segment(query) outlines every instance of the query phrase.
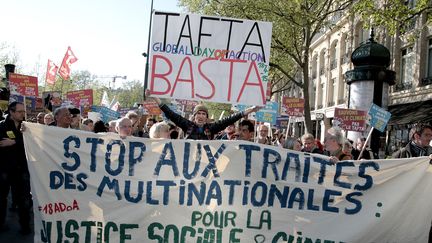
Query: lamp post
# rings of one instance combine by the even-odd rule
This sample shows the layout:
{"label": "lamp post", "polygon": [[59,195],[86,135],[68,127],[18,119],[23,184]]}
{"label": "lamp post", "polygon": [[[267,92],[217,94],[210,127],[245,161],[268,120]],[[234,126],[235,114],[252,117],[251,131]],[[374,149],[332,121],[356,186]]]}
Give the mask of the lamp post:
{"label": "lamp post", "polygon": [[125,79],[126,81],[127,77],[128,76],[113,76],[112,79],[113,77],[112,84],[112,88],[110,89],[115,89],[115,82],[117,78]]}
{"label": "lamp post", "polygon": [[149,27],[148,38],[147,53],[145,52],[141,54],[146,58],[145,70],[144,85],[143,97],[145,101],[146,98],[145,95],[145,91],[147,88],[148,84],[148,80],[149,62],[149,54],[151,37],[152,23],[153,5],[153,0],[151,0],[150,16],[149,21]]}

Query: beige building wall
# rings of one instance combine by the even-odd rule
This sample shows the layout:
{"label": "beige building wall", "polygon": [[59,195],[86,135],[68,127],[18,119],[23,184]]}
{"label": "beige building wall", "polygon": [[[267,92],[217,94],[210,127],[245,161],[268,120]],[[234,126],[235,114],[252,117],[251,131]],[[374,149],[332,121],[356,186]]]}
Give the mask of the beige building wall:
{"label": "beige building wall", "polygon": [[[331,121],[336,107],[347,109],[348,105],[349,88],[344,79],[344,73],[354,68],[350,60],[351,54],[360,44],[368,39],[370,31],[363,28],[363,24],[357,18],[345,16],[339,19],[336,26],[320,34],[313,43],[310,50],[310,101],[312,120],[316,120],[316,113],[324,114],[324,120],[318,122],[319,137],[323,140],[325,131],[332,126]],[[432,100],[432,77],[426,77],[432,74],[432,70],[428,70],[429,59],[432,52],[432,25],[419,31],[419,37],[413,42],[408,42],[406,36],[399,33],[390,37],[384,30],[375,30],[375,40],[389,49],[391,54],[391,64],[389,69],[396,71],[396,84],[389,89],[389,106],[428,100]],[[413,77],[409,80],[401,81],[402,58],[406,57],[407,50],[409,50],[409,67]],[[294,85],[292,89],[284,94],[294,97],[302,97],[301,91]],[[426,23],[426,16],[421,16],[416,21],[413,29],[408,34]],[[299,136],[304,132],[299,124],[298,131],[294,135]],[[296,122],[302,122],[299,118]]]}

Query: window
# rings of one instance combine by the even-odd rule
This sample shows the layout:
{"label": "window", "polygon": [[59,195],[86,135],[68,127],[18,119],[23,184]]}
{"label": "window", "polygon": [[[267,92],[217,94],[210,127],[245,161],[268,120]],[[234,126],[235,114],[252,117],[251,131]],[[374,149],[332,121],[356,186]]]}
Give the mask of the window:
{"label": "window", "polygon": [[336,97],[335,98],[336,84],[336,78],[332,78],[328,88],[328,107],[334,106],[335,105],[335,101]]}
{"label": "window", "polygon": [[322,108],[323,107],[323,103],[324,89],[324,83],[321,83],[319,86],[317,101],[318,109]]}
{"label": "window", "polygon": [[401,84],[403,89],[406,89],[411,88],[413,79],[414,79],[414,69],[413,71],[414,65],[414,58],[413,47],[407,47],[409,48],[402,49],[401,72]]}
{"label": "window", "polygon": [[330,51],[331,58],[330,65],[330,69],[332,70],[336,68],[337,66],[337,54],[338,56],[337,49],[337,42],[333,44]]}
{"label": "window", "polygon": [[313,110],[315,109],[315,104],[316,90],[317,92],[316,85],[316,80],[313,81],[312,90],[310,92],[310,109]]}
{"label": "window", "polygon": [[319,59],[320,65],[320,75],[324,75],[325,73],[325,59],[326,55],[325,54],[326,50],[323,50],[320,54],[320,61]]}

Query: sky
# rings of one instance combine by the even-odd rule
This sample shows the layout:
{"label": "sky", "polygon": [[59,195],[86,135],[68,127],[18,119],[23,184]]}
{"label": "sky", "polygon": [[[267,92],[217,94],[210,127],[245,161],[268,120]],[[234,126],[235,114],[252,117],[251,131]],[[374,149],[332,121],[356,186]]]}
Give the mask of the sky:
{"label": "sky", "polygon": [[[59,67],[69,45],[78,59],[71,67],[72,71],[86,70],[95,75],[102,77],[127,76],[127,80],[143,80],[145,71],[145,59],[141,54],[147,50],[151,0],[31,0],[13,0],[2,2],[2,9],[0,16],[3,21],[2,30],[0,41],[14,47],[19,54],[21,74],[31,75],[39,64],[39,73],[44,75],[48,59],[53,60]],[[183,12],[177,5],[177,0],[154,0],[153,9],[168,12]],[[121,86],[124,80],[116,79],[116,87]],[[43,84],[45,77],[38,83]],[[107,79],[107,85],[113,79]]]}

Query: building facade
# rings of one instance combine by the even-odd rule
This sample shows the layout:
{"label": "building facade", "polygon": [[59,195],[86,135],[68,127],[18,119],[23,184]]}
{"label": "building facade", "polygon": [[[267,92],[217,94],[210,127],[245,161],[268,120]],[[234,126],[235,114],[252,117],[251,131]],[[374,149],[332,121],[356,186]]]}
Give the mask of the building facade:
{"label": "building facade", "polygon": [[[391,87],[388,96],[388,108],[392,115],[383,144],[389,145],[384,150],[388,154],[398,147],[408,142],[408,131],[413,124],[419,122],[428,123],[432,122],[432,26],[425,26],[427,17],[426,12],[412,21],[406,33],[398,33],[389,36],[382,28],[375,31],[375,40],[389,49],[391,54],[391,64],[389,69],[396,71],[396,85]],[[335,108],[349,108],[349,88],[344,79],[345,72],[352,69],[351,56],[352,52],[369,38],[370,31],[364,27],[361,21],[352,16],[339,16],[334,17],[335,26],[320,33],[315,39],[310,50],[310,88],[310,103],[315,135],[322,140],[327,129],[331,127]],[[302,120],[298,118],[294,126],[294,136],[300,136],[304,132]],[[283,95],[294,97],[302,97],[301,90],[293,86]],[[418,37],[413,39],[412,35]]]}

